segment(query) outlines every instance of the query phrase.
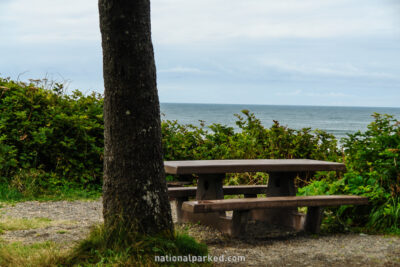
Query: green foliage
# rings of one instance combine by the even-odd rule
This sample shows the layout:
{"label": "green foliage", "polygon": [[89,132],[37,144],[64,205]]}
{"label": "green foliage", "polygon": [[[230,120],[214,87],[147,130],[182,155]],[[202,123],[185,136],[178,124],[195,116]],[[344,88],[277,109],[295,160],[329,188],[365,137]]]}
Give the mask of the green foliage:
{"label": "green foliage", "polygon": [[63,94],[63,85],[55,83],[52,89],[44,89],[39,86],[39,80],[29,84],[11,81],[7,79],[0,79],[0,176],[8,180],[11,184],[15,184],[19,191],[24,191],[28,186],[35,190],[42,190],[63,185],[83,187],[98,186],[101,182],[103,143],[103,125],[102,110],[103,100],[101,96],[94,93],[85,97],[81,92],[75,91],[70,95]]}
{"label": "green foliage", "polygon": [[389,115],[382,115],[375,113],[373,116],[375,120],[368,126],[368,130],[364,133],[358,132],[345,139],[344,146],[345,150],[347,167],[349,170],[348,174],[343,178],[345,185],[342,189],[343,192],[353,192],[356,194],[368,196],[371,202],[368,225],[376,229],[396,229],[400,228],[400,219],[399,221],[400,210],[400,122]]}
{"label": "green foliage", "polygon": [[400,197],[400,122],[389,115],[381,115],[376,113],[372,116],[376,119],[368,126],[368,130],[364,133],[358,132],[353,135],[349,135],[344,144],[347,164],[350,171],[356,174],[362,175],[364,179],[357,182],[366,186],[371,186],[378,184],[388,193],[393,197]]}
{"label": "green foliage", "polygon": [[247,110],[242,110],[245,117],[235,114],[238,119],[236,123],[241,131],[235,132],[233,128],[218,124],[213,124],[206,127],[203,122],[199,127],[192,125],[182,125],[175,121],[162,121],[164,159],[169,160],[219,159],[254,159],[303,158],[327,160],[332,160],[336,161],[339,159],[338,154],[337,141],[334,136],[323,131],[317,130],[312,132],[310,128],[304,128],[300,130],[291,129],[281,125],[276,120],[270,128],[265,128],[255,116]]}
{"label": "green foliage", "polygon": [[387,231],[398,232],[400,229],[400,168],[399,164],[400,158],[400,122],[389,115],[382,115],[374,113],[374,122],[370,123],[366,132],[359,132],[350,135],[346,138],[342,140],[345,156],[345,160],[347,171],[342,179],[336,180],[326,180],[316,181],[308,186],[299,190],[299,194],[307,195],[318,194],[322,192],[329,194],[350,194],[366,196],[370,199],[370,205],[355,207],[345,206],[334,210],[334,215],[344,226],[364,225],[377,231]]}
{"label": "green foliage", "polygon": [[0,202],[10,202],[29,201],[33,200],[40,201],[72,200],[94,200],[98,199],[101,195],[101,190],[97,190],[80,188],[74,188],[66,186],[60,186],[56,188],[52,188],[51,190],[41,190],[41,194],[35,194],[28,190],[21,192],[17,189],[13,187],[5,182],[0,182]]}

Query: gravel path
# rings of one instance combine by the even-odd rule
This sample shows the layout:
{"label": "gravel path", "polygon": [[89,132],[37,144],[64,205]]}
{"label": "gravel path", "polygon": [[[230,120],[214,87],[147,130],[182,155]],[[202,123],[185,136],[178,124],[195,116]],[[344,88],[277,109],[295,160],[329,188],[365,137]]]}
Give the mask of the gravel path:
{"label": "gravel path", "polygon": [[[375,235],[357,234],[313,236],[291,232],[286,229],[270,228],[262,231],[263,235],[258,231],[260,225],[254,225],[253,234],[249,228],[251,237],[245,240],[234,239],[224,236],[219,232],[205,226],[197,225],[180,224],[175,227],[185,231],[199,240],[208,244],[211,256],[224,256],[225,261],[230,256],[245,256],[245,262],[237,263],[222,263],[223,266],[338,266],[400,266],[400,237]],[[1,220],[16,218],[48,218],[49,224],[41,228],[22,230],[6,231],[0,236],[4,241],[31,243],[47,241],[53,241],[65,247],[69,247],[86,235],[93,224],[102,222],[102,209],[101,200],[96,201],[74,201],[40,202],[34,201],[18,203],[14,205],[5,205],[0,210]],[[173,219],[177,218],[173,209]]]}

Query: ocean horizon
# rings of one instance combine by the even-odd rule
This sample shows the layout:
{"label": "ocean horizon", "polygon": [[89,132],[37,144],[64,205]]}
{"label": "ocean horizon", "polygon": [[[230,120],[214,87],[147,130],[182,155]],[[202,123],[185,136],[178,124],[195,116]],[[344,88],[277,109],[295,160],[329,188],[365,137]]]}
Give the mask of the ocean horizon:
{"label": "ocean horizon", "polygon": [[358,131],[363,131],[367,130],[367,126],[374,120],[372,116],[375,113],[393,115],[395,119],[400,119],[400,107],[371,107],[331,106],[297,105],[270,105],[248,104],[212,104],[190,103],[160,103],[162,120],[175,120],[182,124],[187,124],[200,125],[200,121],[204,121],[206,125],[216,123],[232,127],[236,130],[239,130],[236,124],[237,119],[234,114],[242,114],[241,110],[248,110],[258,118],[265,127],[270,127],[275,119],[282,125],[295,129],[307,128],[324,130],[336,136],[339,140],[348,134],[352,134]]}

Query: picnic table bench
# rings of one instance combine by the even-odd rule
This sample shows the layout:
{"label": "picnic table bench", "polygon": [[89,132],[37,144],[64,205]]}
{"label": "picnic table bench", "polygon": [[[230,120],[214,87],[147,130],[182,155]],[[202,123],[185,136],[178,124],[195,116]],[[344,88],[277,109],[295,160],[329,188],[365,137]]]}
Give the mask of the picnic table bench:
{"label": "picnic table bench", "polygon": [[[268,185],[240,185],[236,186],[223,186],[223,195],[239,195],[243,194],[246,197],[257,197],[258,194],[266,194]],[[188,187],[172,187],[168,188],[168,193],[170,198],[174,198],[178,199],[182,198],[195,197],[197,193],[197,187],[193,186]]]}
{"label": "picnic table bench", "polygon": [[[243,234],[249,219],[262,221],[269,223],[288,226],[300,230],[304,230],[315,233],[319,231],[322,217],[323,207],[342,205],[360,205],[369,203],[366,197],[354,196],[308,196],[296,197],[296,189],[294,183],[295,177],[318,171],[346,171],[344,164],[332,162],[303,159],[259,159],[257,160],[212,160],[178,161],[165,161],[164,166],[167,174],[182,175],[196,174],[198,176],[197,187],[168,188],[169,196],[177,199],[176,203],[178,222],[198,222],[215,227],[225,233],[235,236]],[[242,172],[264,172],[269,173],[268,186],[222,186],[226,173],[240,173]],[[243,194],[248,198],[240,199],[224,199],[224,195]],[[297,213],[297,207],[308,207],[307,215]],[[227,217],[225,211],[233,211],[233,217]],[[257,194],[266,194],[266,197],[256,198]],[[188,197],[195,197],[196,201],[188,201]]]}

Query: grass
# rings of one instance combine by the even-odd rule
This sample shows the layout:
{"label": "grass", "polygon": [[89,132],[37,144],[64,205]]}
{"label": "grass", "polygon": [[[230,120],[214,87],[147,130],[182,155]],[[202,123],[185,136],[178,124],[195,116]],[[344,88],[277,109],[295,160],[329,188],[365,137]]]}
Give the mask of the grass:
{"label": "grass", "polygon": [[[207,246],[199,243],[183,232],[179,232],[172,238],[163,235],[149,236],[145,236],[134,233],[133,235],[123,231],[109,243],[109,234],[101,224],[92,229],[87,238],[71,249],[65,249],[52,242],[35,243],[31,245],[23,244],[19,242],[11,243],[0,241],[0,266],[10,266],[14,267],[27,266],[113,266],[160,266],[160,263],[155,262],[155,256],[176,255],[207,255],[208,251]],[[201,264],[177,263],[164,263],[165,266],[198,266]],[[200,266],[212,266],[211,263],[205,263]]]}
{"label": "grass", "polygon": [[67,252],[66,250],[62,250],[59,246],[52,242],[37,243],[30,245],[26,245],[18,242],[12,243],[6,243],[0,240],[0,266],[9,267],[29,267],[44,266],[42,267],[51,266],[59,266],[62,261],[66,258]]}
{"label": "grass", "polygon": [[6,218],[0,218],[0,233],[4,231],[26,230],[30,229],[34,229],[46,227],[55,224],[55,222],[48,218],[30,218],[32,219],[24,218],[14,218],[8,217]]}
{"label": "grass", "polygon": [[7,184],[3,183],[0,183],[0,202],[8,202],[8,203],[24,201],[30,201],[34,200],[39,201],[43,201],[72,200],[97,200],[101,195],[101,188],[92,189],[72,188],[65,186],[54,187],[54,188],[43,191],[38,192],[35,190],[26,190],[21,192]]}
{"label": "grass", "polygon": [[[26,230],[33,229],[44,228],[49,226],[53,226],[63,224],[67,224],[69,225],[74,224],[76,223],[72,221],[60,220],[52,220],[48,218],[41,217],[29,218],[22,218],[6,217],[4,218],[0,218],[0,234],[6,231]],[[63,231],[64,234],[67,231]]]}

